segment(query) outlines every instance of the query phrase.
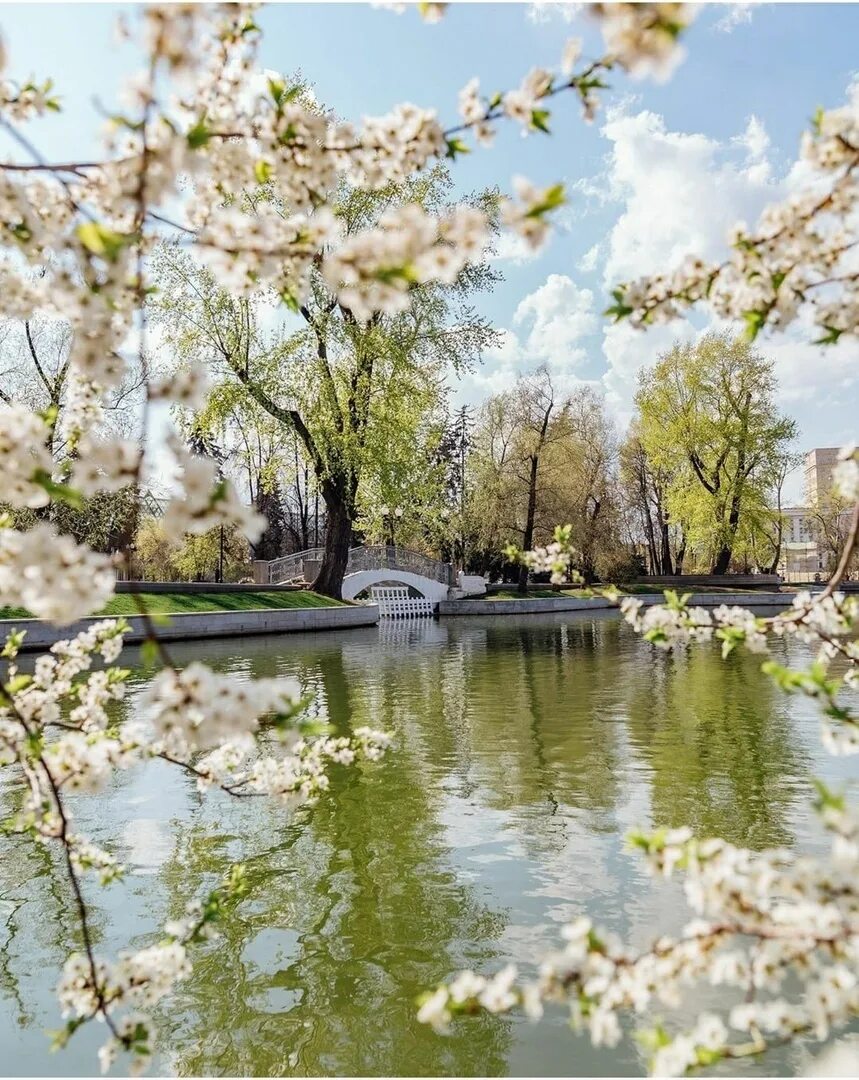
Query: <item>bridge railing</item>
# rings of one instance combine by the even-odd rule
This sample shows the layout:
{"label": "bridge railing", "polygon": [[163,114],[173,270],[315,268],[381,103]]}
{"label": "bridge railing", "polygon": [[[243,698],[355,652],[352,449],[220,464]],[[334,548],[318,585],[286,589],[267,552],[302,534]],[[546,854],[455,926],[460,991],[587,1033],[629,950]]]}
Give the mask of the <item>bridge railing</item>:
{"label": "bridge railing", "polygon": [[386,545],[371,545],[351,549],[347,566],[347,573],[387,568],[420,575],[440,582],[449,586],[454,584],[454,573],[451,565],[405,548]]}
{"label": "bridge railing", "polygon": [[[456,583],[452,565],[404,548],[387,545],[369,545],[350,549],[346,573],[385,568],[418,574],[448,585]],[[262,584],[281,584],[296,580],[305,580],[305,563],[317,565],[324,555],[323,547],[315,547],[267,562],[259,561],[254,564],[255,581]]]}
{"label": "bridge railing", "polygon": [[304,580],[304,560],[312,561],[321,559],[324,552],[324,548],[318,547],[298,552],[269,561],[255,561],[254,566],[254,574],[255,582],[263,584],[280,584],[298,580]]}

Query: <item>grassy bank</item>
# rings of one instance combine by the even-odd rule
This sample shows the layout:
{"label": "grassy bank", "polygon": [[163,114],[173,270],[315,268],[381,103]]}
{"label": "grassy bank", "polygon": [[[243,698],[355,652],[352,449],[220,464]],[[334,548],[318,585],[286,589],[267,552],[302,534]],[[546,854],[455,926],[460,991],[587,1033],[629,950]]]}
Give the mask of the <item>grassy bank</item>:
{"label": "grassy bank", "polygon": [[[150,593],[140,592],[139,596],[148,612],[166,614],[227,611],[313,608],[343,606],[342,602],[325,597],[310,591],[284,591],[225,593],[183,592],[178,590],[170,593]],[[98,614],[106,616],[133,615],[141,613],[136,598],[133,594],[117,594]],[[29,612],[21,608],[6,607],[0,609],[0,619],[30,618]]]}
{"label": "grassy bank", "polygon": [[[568,597],[587,599],[602,595],[600,585],[594,589],[582,588],[551,589],[529,588],[525,595],[519,592],[512,586],[496,592],[489,593],[485,596],[486,600],[495,600],[532,599],[558,597]],[[712,593],[744,594],[753,598],[757,590],[716,586],[690,586],[685,589],[674,587],[675,592]],[[619,595],[663,595],[667,587],[647,584],[628,584],[618,588]],[[774,588],[767,591],[779,591]]]}

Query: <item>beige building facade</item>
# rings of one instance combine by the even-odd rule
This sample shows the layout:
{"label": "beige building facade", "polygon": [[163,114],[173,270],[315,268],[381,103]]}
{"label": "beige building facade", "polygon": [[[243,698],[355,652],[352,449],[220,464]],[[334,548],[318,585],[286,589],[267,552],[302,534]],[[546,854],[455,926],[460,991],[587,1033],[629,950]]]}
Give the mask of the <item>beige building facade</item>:
{"label": "beige building facade", "polygon": [[833,471],[837,462],[838,448],[816,448],[808,451],[805,458],[804,485],[805,502],[807,506],[813,506],[820,502],[831,491]]}
{"label": "beige building facade", "polygon": [[[804,506],[783,508],[784,526],[782,552],[779,571],[786,580],[800,581],[813,579],[815,575],[824,576],[827,569],[827,546],[819,535],[820,521],[814,518],[813,509],[824,504],[832,489],[832,477],[838,455],[838,447],[813,448],[805,454],[804,473]],[[831,559],[831,541],[829,555]]]}

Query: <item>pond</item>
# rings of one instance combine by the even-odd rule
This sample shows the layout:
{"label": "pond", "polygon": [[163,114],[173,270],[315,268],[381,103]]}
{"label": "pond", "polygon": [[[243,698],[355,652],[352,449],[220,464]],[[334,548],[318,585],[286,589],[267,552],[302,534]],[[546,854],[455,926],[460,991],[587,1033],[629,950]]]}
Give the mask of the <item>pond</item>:
{"label": "pond", "polygon": [[[677,929],[686,911],[676,884],[653,881],[623,843],[633,825],[688,823],[701,832],[755,847],[783,844],[814,848],[821,842],[810,807],[810,776],[835,779],[851,770],[822,752],[814,703],[781,695],[759,671],[759,658],[738,654],[723,663],[711,646],[663,655],[641,641],[611,611],[537,616],[426,620],[344,632],[191,643],[172,647],[178,663],[199,659],[237,676],[286,675],[339,734],[363,723],[392,730],[397,746],[382,763],[353,770],[334,768],[330,793],[319,804],[288,816],[273,802],[197,794],[194,782],[158,762],[122,777],[104,798],[75,800],[81,829],[115,851],[128,870],[127,883],[92,892],[99,951],[151,944],[157,928],[217,881],[231,862],[245,860],[253,890],[215,942],[197,953],[194,973],[158,1017],[161,1052],[153,1071],[190,1075],[636,1075],[645,1069],[635,1041],[601,1052],[570,1032],[560,1009],[537,1027],[516,1019],[468,1018],[444,1038],[415,1022],[414,996],[465,965],[489,973],[511,960],[527,971],[558,942],[561,924],[582,911],[643,946],[658,932]],[[79,1031],[66,1051],[50,1056],[45,1030],[60,1025],[52,986],[75,931],[67,883],[46,853],[5,840],[0,879],[0,1074],[92,1074],[104,1029]],[[804,1050],[796,1049],[745,1067],[766,1075],[802,1069]],[[803,645],[779,641],[778,650],[798,665],[807,659]],[[7,816],[19,793],[11,785],[0,791],[0,814]],[[132,711],[148,676],[137,672],[126,707]],[[697,996],[689,1011],[713,1002]]]}

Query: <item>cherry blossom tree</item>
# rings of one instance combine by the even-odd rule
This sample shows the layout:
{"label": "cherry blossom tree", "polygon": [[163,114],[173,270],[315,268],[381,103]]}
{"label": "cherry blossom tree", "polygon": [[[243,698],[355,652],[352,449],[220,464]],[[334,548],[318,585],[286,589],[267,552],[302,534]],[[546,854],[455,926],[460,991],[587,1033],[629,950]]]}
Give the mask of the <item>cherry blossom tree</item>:
{"label": "cherry blossom tree", "polygon": [[[461,203],[436,214],[418,205],[397,206],[359,230],[345,234],[332,207],[341,184],[373,192],[490,142],[499,123],[518,123],[524,132],[548,130],[552,98],[571,92],[591,119],[612,70],[665,77],[679,57],[678,38],[693,12],[682,4],[594,4],[605,38],[604,55],[584,60],[578,40],[567,41],[557,70],[535,69],[514,89],[485,96],[473,80],[460,92],[458,119],[443,127],[434,111],[403,103],[355,127],[305,108],[299,87],[259,69],[260,30],[251,6],[177,4],[139,8],[130,33],[140,34],[145,64],[125,85],[124,110],[111,117],[101,153],[88,160],[47,161],[28,133],[28,122],[62,107],[51,80],[16,82],[17,59],[1,55],[0,124],[6,144],[0,164],[0,313],[5,319],[65,319],[72,334],[60,437],[77,448],[72,470],[58,474],[48,448],[58,416],[14,402],[0,407],[0,502],[20,510],[131,487],[138,499],[149,474],[164,465],[153,444],[152,404],[196,405],[205,399],[205,373],[193,365],[165,376],[151,370],[150,300],[160,287],[151,256],[165,240],[180,245],[234,297],[268,289],[299,313],[315,274],[358,326],[408,310],[416,287],[449,283],[486,248],[491,226],[485,209]],[[102,607],[114,590],[117,559],[95,552],[44,520],[22,530],[6,519],[0,526],[0,602],[72,630],[25,674],[16,665],[23,634],[7,637],[0,695],[0,762],[17,777],[26,793],[11,828],[56,854],[74,898],[81,947],[68,957],[57,993],[67,1021],[58,1043],[95,1019],[104,1022],[103,1068],[126,1051],[136,1072],[152,1055],[155,1033],[147,1011],[190,974],[192,954],[245,889],[241,868],[165,928],[160,943],[107,958],[96,952],[87,898],[92,887],[121,879],[122,866],[75,828],[77,798],[97,793],[117,773],[159,758],[222,798],[269,797],[288,807],[324,794],[327,764],[373,762],[390,743],[388,734],[361,727],[345,738],[318,732],[279,679],[236,680],[196,663],[179,670],[141,603],[155,674],[142,698],[142,722],[118,727],[111,718],[128,672],[117,666],[126,626],[120,619],[73,624]],[[714,944],[747,930],[762,944],[754,963],[779,972],[822,951],[827,962],[804,1012],[759,1012],[754,1001],[739,1015],[757,1045],[807,1029],[823,1032],[854,1009],[854,884],[833,862],[810,864],[783,854],[754,856],[679,833],[640,839],[657,867],[688,868],[692,901],[711,922],[637,961],[581,922],[571,927],[564,961],[549,967],[535,989],[519,989],[512,971],[488,981],[471,975],[435,992],[421,1014],[441,1026],[449,1013],[480,1004],[497,1012],[524,1000],[535,1013],[541,997],[569,996],[598,1042],[616,1038],[618,1009],[678,985],[688,962],[709,964]],[[822,115],[805,153],[830,182],[828,191],[781,210],[738,244],[738,260],[714,271],[683,272],[682,297],[669,300],[663,286],[619,289],[615,314],[644,323],[706,293],[733,312],[731,294],[762,261],[770,283],[742,300],[751,328],[788,318],[798,304],[838,292],[814,308],[829,340],[856,330],[855,280],[840,265],[852,242],[830,224],[855,201],[855,111]],[[711,623],[678,600],[661,615],[626,610],[655,643],[711,636],[761,649],[767,630],[802,634],[821,644],[821,660],[811,673],[772,672],[785,686],[820,695],[827,713],[827,736],[840,748],[853,748],[855,719],[836,699],[842,682],[823,663],[832,656],[856,660],[847,633],[856,609],[836,593],[837,576],[822,598],[800,598],[794,612],[763,625],[746,613],[716,613]],[[256,540],[266,523],[219,474],[218,463],[169,438],[178,478],[162,519],[169,536],[202,535],[224,524]],[[504,225],[538,247],[565,192],[517,180],[500,213]],[[709,1019],[684,1042],[657,1035],[662,1068],[741,1054]],[[143,373],[138,430],[107,438],[98,433],[106,402],[132,367]],[[852,819],[835,794],[820,793],[838,856],[855,860]],[[859,461],[849,448],[839,468],[841,491],[859,497]],[[260,200],[252,217],[242,207],[268,185],[277,189],[278,201]],[[724,980],[750,978],[740,958],[722,965]],[[562,534],[542,559],[562,566],[567,535]],[[262,730],[283,737],[274,754],[256,739]],[[425,16],[438,18],[444,5],[425,4]]]}

